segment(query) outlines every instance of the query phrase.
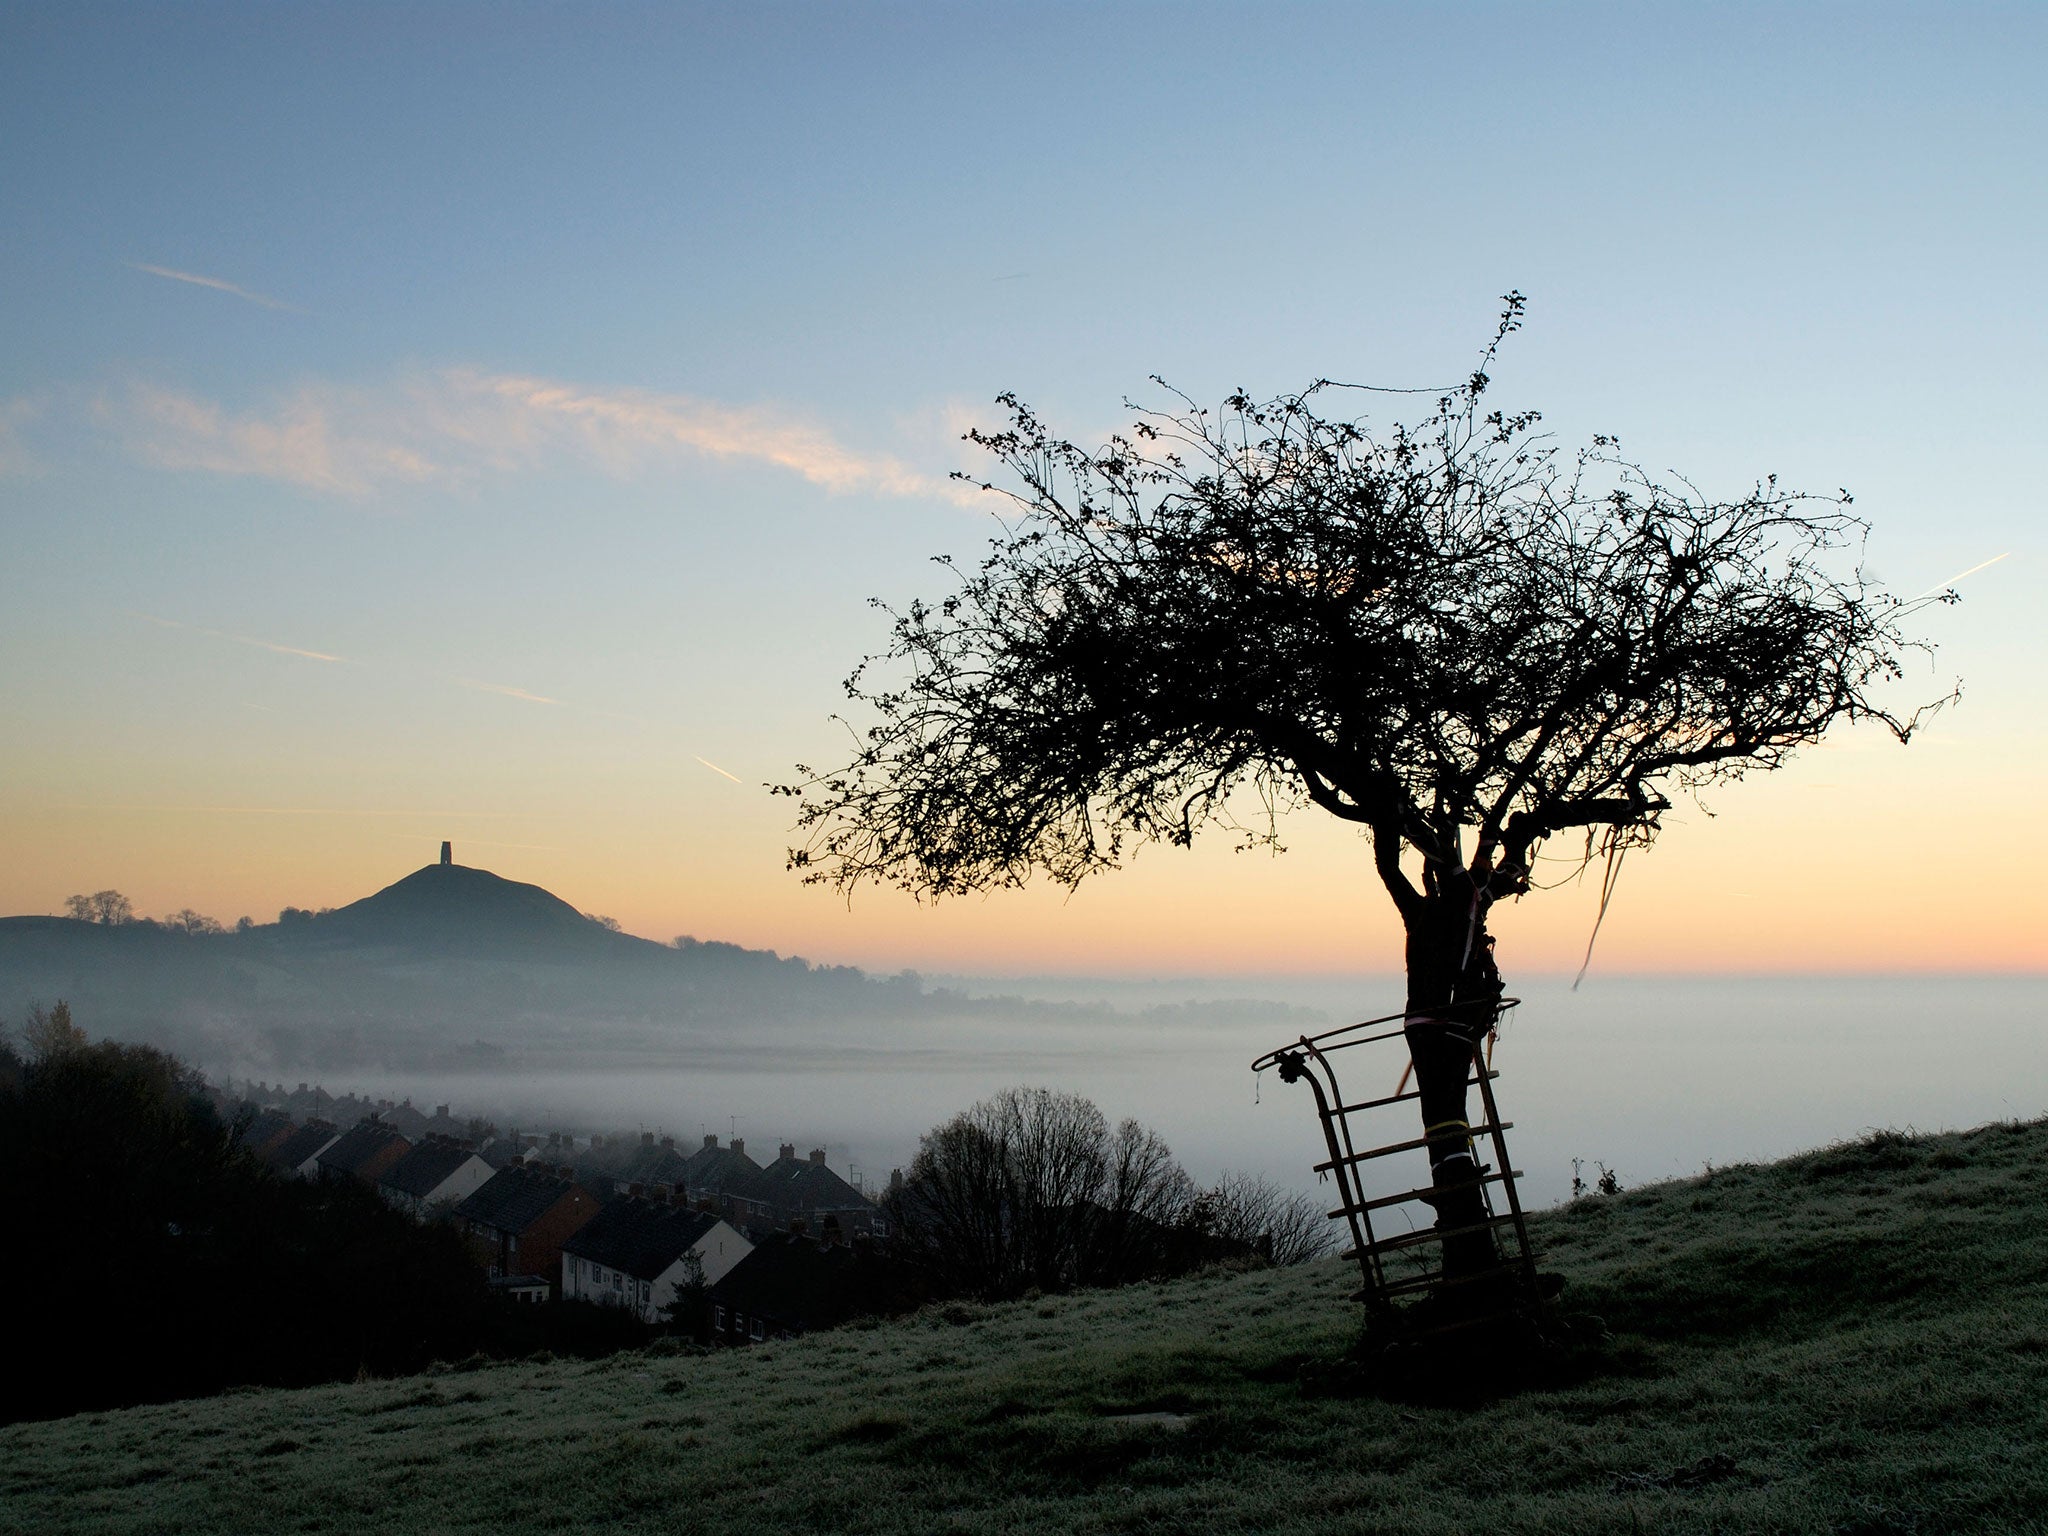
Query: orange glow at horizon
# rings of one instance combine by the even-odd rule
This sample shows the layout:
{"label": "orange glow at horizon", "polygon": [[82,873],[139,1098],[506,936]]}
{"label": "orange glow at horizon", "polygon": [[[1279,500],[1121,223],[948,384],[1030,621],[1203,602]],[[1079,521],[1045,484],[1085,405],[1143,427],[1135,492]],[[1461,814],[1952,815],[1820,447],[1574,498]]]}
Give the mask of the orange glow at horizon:
{"label": "orange glow at horizon", "polygon": [[[783,868],[788,805],[693,768],[687,804],[660,774],[542,816],[520,810],[511,789],[458,811],[459,796],[422,796],[417,808],[344,804],[311,784],[303,803],[265,807],[192,795],[182,805],[80,795],[0,814],[0,833],[15,854],[0,877],[0,912],[56,912],[69,892],[117,887],[150,916],[190,906],[231,923],[245,913],[268,922],[283,905],[336,906],[362,897],[432,859],[443,836],[454,839],[457,860],[546,887],[581,909],[617,917],[628,931],[662,941],[683,933],[885,972],[1172,975],[1398,973],[1399,926],[1355,830],[1305,811],[1284,826],[1287,854],[1235,854],[1219,836],[1190,850],[1149,849],[1070,894],[1044,885],[922,907],[897,892],[865,888],[851,899],[802,885]],[[2021,972],[2048,968],[2048,905],[2031,880],[1997,878],[1973,826],[1958,828],[1955,805],[2031,805],[2019,788],[2034,777],[2030,745],[1930,736],[1901,751],[1870,731],[1708,796],[1711,815],[1682,802],[1655,847],[1628,856],[1594,953],[1593,972]],[[1598,871],[1495,909],[1493,925],[1504,975],[1571,972],[1579,966],[1597,909]],[[2040,828],[2001,822],[2002,844],[2027,848]],[[1570,873],[1569,848],[1552,844],[1552,878]],[[658,819],[633,807],[669,803]]]}

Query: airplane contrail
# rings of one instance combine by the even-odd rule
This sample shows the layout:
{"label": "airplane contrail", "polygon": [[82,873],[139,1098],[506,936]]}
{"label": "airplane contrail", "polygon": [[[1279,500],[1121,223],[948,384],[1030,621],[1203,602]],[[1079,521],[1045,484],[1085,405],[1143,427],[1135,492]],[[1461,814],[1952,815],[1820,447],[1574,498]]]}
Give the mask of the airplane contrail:
{"label": "airplane contrail", "polygon": [[265,308],[297,312],[296,307],[278,299],[251,291],[233,283],[220,279],[152,264],[131,261],[126,263],[131,269],[170,280],[211,289],[226,293]]}
{"label": "airplane contrail", "polygon": [[1982,571],[2008,558],[2011,551],[2000,554],[1971,567],[1918,595],[1913,601],[1949,589],[1961,580]]}
{"label": "airplane contrail", "polygon": [[737,784],[745,784],[743,780],[719,766],[700,756],[692,754],[699,763]]}
{"label": "airplane contrail", "polygon": [[167,619],[139,611],[131,611],[135,617],[157,626],[188,631],[281,654],[329,663],[343,663],[346,658],[330,653],[326,653]]}

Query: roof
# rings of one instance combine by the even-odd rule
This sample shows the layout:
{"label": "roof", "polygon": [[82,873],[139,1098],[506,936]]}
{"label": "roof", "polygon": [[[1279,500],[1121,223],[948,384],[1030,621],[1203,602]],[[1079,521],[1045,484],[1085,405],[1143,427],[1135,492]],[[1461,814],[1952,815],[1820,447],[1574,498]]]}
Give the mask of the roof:
{"label": "roof", "polygon": [[383,1118],[385,1122],[395,1127],[408,1136],[422,1135],[428,1130],[430,1123],[428,1118],[407,1101],[383,1113]]}
{"label": "roof", "polygon": [[629,1182],[674,1184],[687,1182],[687,1160],[671,1146],[644,1144],[634,1147],[614,1177]]}
{"label": "roof", "polygon": [[527,1230],[565,1196],[578,1190],[578,1185],[547,1167],[532,1168],[516,1164],[501,1169],[454,1208],[459,1218],[506,1232],[519,1233]]}
{"label": "roof", "polygon": [[735,1192],[759,1199],[782,1211],[813,1212],[872,1209],[872,1203],[823,1163],[789,1156],[779,1158],[758,1173],[749,1187]]}
{"label": "roof", "polygon": [[398,1132],[380,1121],[365,1120],[350,1128],[334,1144],[318,1155],[319,1166],[324,1170],[352,1174],[368,1163],[381,1151],[395,1141],[402,1146],[411,1145]]}
{"label": "roof", "polygon": [[452,1175],[475,1156],[474,1150],[450,1139],[434,1137],[415,1145],[377,1180],[380,1187],[416,1198],[425,1198],[441,1187]]}
{"label": "roof", "polygon": [[515,1139],[504,1136],[497,1136],[484,1143],[478,1150],[478,1155],[494,1168],[501,1169],[516,1164],[523,1164],[526,1159],[526,1148]]}
{"label": "roof", "polygon": [[562,1245],[561,1251],[648,1281],[657,1278],[719,1222],[715,1215],[667,1204],[630,1199],[610,1203]]}
{"label": "roof", "polygon": [[325,1121],[315,1119],[309,1121],[282,1142],[264,1154],[267,1161],[280,1168],[294,1169],[319,1152],[335,1139],[338,1133],[335,1126]]}
{"label": "roof", "polygon": [[748,1193],[753,1180],[761,1173],[761,1167],[741,1151],[728,1147],[706,1146],[683,1161],[681,1180],[692,1194]]}
{"label": "roof", "polygon": [[291,1136],[297,1127],[291,1116],[276,1110],[259,1110],[243,1128],[238,1139],[244,1145],[260,1153]]}

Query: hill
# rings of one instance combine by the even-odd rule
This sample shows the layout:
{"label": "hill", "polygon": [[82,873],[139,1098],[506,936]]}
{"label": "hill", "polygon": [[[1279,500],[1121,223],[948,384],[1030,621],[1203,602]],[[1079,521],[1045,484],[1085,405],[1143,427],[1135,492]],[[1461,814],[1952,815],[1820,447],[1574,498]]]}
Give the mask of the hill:
{"label": "hill", "polygon": [[421,954],[496,953],[514,951],[559,960],[595,955],[620,956],[639,950],[663,951],[663,947],[604,927],[540,886],[508,880],[482,869],[452,864],[429,864],[362,900],[278,929],[278,936],[298,943],[391,948]]}
{"label": "hill", "polygon": [[718,942],[661,945],[609,929],[542,888],[466,866],[434,864],[339,909],[222,934],[188,934],[144,922],[110,926],[52,917],[0,917],[0,1015],[15,1016],[30,1002],[64,998],[99,1031],[160,1046],[202,1063],[335,1070],[368,1063],[394,1067],[450,1065],[480,1040],[494,1051],[656,1052],[702,1039],[707,1032],[757,1029],[789,1021],[902,1016],[938,1005],[911,980],[875,980],[850,967],[827,967]]}
{"label": "hill", "polygon": [[1813,1532],[1841,1536],[2043,1531],[2048,1498],[2048,1122],[1921,1137],[1895,1135],[1569,1205],[1538,1218],[1537,1240],[1586,1331],[1599,1319],[1609,1341],[1578,1375],[1455,1409],[1375,1398],[1345,1356],[1358,1324],[1343,1266],[1245,1272],[988,1308],[953,1305],[895,1323],[707,1356],[652,1349],[590,1363],[538,1362],[294,1392],[267,1392],[13,1427],[0,1445],[0,1527],[50,1532],[409,1531],[513,1533],[583,1527],[622,1531],[1401,1533]]}

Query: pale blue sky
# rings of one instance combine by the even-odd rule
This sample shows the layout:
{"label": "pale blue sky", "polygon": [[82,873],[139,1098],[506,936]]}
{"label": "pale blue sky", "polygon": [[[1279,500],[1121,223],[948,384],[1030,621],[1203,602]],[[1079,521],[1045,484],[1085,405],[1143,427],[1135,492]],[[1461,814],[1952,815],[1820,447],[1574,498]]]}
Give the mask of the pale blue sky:
{"label": "pale blue sky", "polygon": [[[2030,823],[2004,799],[2041,745],[2040,497],[2048,12],[2037,6],[109,6],[13,4],[0,17],[0,727],[15,746],[0,785],[0,911],[51,910],[69,889],[118,884],[149,910],[342,900],[423,860],[454,817],[473,817],[475,857],[661,937],[686,929],[873,964],[1167,963],[1174,946],[1140,922],[1118,952],[1113,906],[1064,949],[1056,904],[914,919],[879,899],[853,914],[792,890],[779,867],[786,808],[699,767],[700,754],[752,784],[833,755],[836,683],[879,632],[864,599],[931,590],[930,553],[973,553],[986,523],[943,493],[960,426],[1008,388],[1078,435],[1105,431],[1154,371],[1202,397],[1297,388],[1318,374],[1429,386],[1463,373],[1511,285],[1531,295],[1530,322],[1497,371],[1503,403],[1538,405],[1568,440],[1598,431],[1727,493],[1759,473],[1859,493],[1879,570],[1908,592],[2010,550],[1939,623],[1941,674],[1971,683],[1938,788],[1970,831],[2024,844]],[[1221,955],[1260,969],[1258,940],[1230,950],[1232,867],[1201,865]],[[1356,969],[1359,916],[1346,911],[1307,951]]]}

